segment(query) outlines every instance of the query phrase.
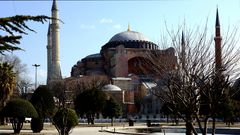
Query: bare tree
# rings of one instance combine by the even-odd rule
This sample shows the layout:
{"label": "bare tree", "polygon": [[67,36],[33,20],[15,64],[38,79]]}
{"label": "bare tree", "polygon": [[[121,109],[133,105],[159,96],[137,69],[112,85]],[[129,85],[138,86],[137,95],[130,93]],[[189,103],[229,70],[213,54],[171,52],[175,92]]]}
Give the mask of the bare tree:
{"label": "bare tree", "polygon": [[74,78],[67,78],[63,80],[61,80],[55,81],[50,84],[50,89],[52,90],[55,97],[58,101],[60,107],[66,106],[69,107],[73,105],[73,101],[76,97],[76,95],[84,91],[84,90],[93,88],[100,89],[109,82],[108,81],[106,77],[107,76],[83,76],[85,77]]}
{"label": "bare tree", "polygon": [[14,72],[16,76],[16,81],[17,85],[16,89],[18,94],[23,95],[28,92],[29,88],[32,87],[32,82],[28,76],[26,75],[28,71],[27,69],[27,65],[23,63],[22,62],[20,58],[14,55],[8,55],[4,54],[6,55],[1,55],[0,57],[0,61],[1,63],[6,62],[13,66],[13,72]]}
{"label": "bare tree", "polygon": [[67,96],[66,91],[67,93],[66,84],[64,81],[65,80],[55,80],[57,81],[52,81],[48,86],[51,92],[52,90],[54,98],[55,102],[55,105],[57,102],[57,105],[59,108],[66,107],[67,100]]}
{"label": "bare tree", "polygon": [[20,95],[24,96],[24,94],[28,93],[30,89],[31,87],[32,89],[33,84],[31,80],[27,77],[26,78],[22,78],[22,79],[17,81],[17,88]]}
{"label": "bare tree", "polygon": [[93,88],[100,89],[105,85],[109,83],[109,81],[107,77],[105,76],[82,76],[84,77],[70,78],[66,80],[68,89],[69,91],[73,91],[71,92],[75,94],[74,95],[78,94],[84,91],[84,90]]}
{"label": "bare tree", "polygon": [[[195,31],[185,30],[186,36],[182,33],[180,29],[176,32],[172,31],[168,31],[170,38],[170,45],[174,46],[178,61],[175,66],[174,70],[169,70],[169,62],[163,61],[157,57],[158,54],[149,54],[149,58],[151,62],[147,62],[149,66],[152,62],[152,66],[157,74],[161,75],[161,78],[158,82],[158,87],[152,90],[153,94],[169,105],[169,109],[185,121],[186,125],[186,135],[198,134],[193,125],[194,120],[197,120],[198,125],[202,134],[207,135],[207,125],[209,118],[213,119],[212,135],[215,133],[215,119],[222,110],[220,107],[226,102],[229,97],[229,90],[233,73],[236,75],[236,64],[239,57],[239,49],[234,49],[236,31],[234,31],[227,36],[222,45],[223,54],[222,61],[222,69],[216,70],[215,66],[215,58],[213,37],[208,38],[206,26],[205,29],[201,32],[199,28]],[[200,110],[204,111],[200,118]]]}

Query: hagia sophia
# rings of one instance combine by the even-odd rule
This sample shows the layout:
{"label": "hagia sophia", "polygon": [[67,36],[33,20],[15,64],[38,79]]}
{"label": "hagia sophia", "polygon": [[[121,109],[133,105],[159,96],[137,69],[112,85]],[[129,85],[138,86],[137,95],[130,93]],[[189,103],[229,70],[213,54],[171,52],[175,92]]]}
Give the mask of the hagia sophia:
{"label": "hagia sophia", "polygon": [[[72,67],[71,76],[74,77],[95,76],[100,75],[108,77],[111,83],[102,88],[104,91],[113,92],[119,91],[120,95],[124,91],[125,99],[128,98],[128,101],[121,99],[125,104],[134,104],[134,97],[140,93],[146,93],[143,96],[147,94],[148,89],[156,85],[153,80],[157,77],[154,73],[152,67],[144,63],[149,60],[149,54],[158,54],[158,59],[163,59],[170,62],[172,69],[170,67],[169,70],[172,70],[177,61],[173,47],[165,50],[158,50],[159,47],[140,32],[132,31],[129,26],[126,31],[118,33],[112,37],[110,39],[106,44],[102,46],[100,53],[95,54],[91,54],[80,60]],[[155,111],[154,112],[158,112],[161,110]]]}
{"label": "hagia sophia", "polygon": [[[150,63],[154,63],[154,60],[149,58],[149,55],[153,55],[157,56],[157,59],[168,63],[168,67],[163,72],[168,72],[175,69],[177,64],[177,57],[175,53],[175,49],[171,47],[163,50],[160,50],[158,45],[151,41],[142,33],[134,31],[128,26],[127,30],[116,34],[111,37],[104,37],[107,42],[102,47],[98,54],[91,54],[76,62],[76,64],[72,66],[70,78],[86,78],[98,76],[105,76],[110,82],[102,88],[103,91],[112,96],[123,106],[125,113],[130,114],[138,113],[143,116],[160,116],[162,103],[161,101],[151,94],[150,90],[157,85],[157,80],[161,78],[161,74],[156,74],[154,68]],[[60,67],[59,52],[59,26],[58,21],[54,21],[49,25],[47,50],[48,52],[48,69],[47,84],[57,79],[62,79]],[[58,12],[56,0],[54,0],[52,7],[52,17],[58,18]],[[136,102],[137,99],[143,99],[141,105],[137,107]]]}
{"label": "hagia sophia", "polygon": [[89,55],[84,58],[76,63],[72,68],[71,75],[72,77],[76,77],[80,75],[106,75],[109,77],[129,77],[130,74],[134,75],[143,76],[153,74],[151,68],[147,67],[143,64],[145,60],[150,56],[146,55],[152,53],[157,53],[162,54],[163,57],[167,57],[170,59],[176,59],[174,55],[174,48],[169,48],[165,50],[159,50],[157,45],[151,41],[140,32],[133,31],[128,28],[128,30],[117,34],[112,37],[106,44],[102,46],[100,53],[94,54]]}

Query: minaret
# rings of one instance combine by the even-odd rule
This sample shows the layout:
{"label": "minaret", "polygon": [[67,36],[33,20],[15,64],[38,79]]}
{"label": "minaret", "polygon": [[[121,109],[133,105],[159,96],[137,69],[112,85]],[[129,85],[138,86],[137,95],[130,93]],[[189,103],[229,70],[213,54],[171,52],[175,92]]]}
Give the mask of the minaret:
{"label": "minaret", "polygon": [[57,5],[56,0],[53,0],[52,11],[52,22],[51,26],[52,30],[52,71],[51,69],[52,74],[51,79],[53,80],[62,79],[60,67],[60,53],[59,49],[60,45],[59,39],[60,41],[59,28],[59,22]]}
{"label": "minaret", "polygon": [[183,69],[185,68],[186,58],[185,45],[185,39],[183,31],[182,30],[181,44],[181,64],[183,65],[181,65]]}
{"label": "minaret", "polygon": [[222,69],[222,52],[221,43],[222,39],[220,31],[220,24],[218,12],[218,7],[217,9],[216,14],[216,18],[215,33],[215,38],[214,36],[215,44],[215,68],[216,72],[220,72]]}
{"label": "minaret", "polygon": [[48,41],[47,42],[47,83],[48,85],[51,79],[52,73],[51,75],[52,71],[51,73],[52,67],[52,33],[51,24],[49,24],[47,36]]}

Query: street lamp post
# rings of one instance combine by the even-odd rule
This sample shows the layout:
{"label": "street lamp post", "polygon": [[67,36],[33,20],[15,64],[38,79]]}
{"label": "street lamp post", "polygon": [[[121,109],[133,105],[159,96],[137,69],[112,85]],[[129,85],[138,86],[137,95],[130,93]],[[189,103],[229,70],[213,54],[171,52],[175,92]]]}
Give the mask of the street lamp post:
{"label": "street lamp post", "polygon": [[41,65],[37,64],[33,64],[35,65],[31,65],[35,67],[35,91],[37,87],[37,68]]}

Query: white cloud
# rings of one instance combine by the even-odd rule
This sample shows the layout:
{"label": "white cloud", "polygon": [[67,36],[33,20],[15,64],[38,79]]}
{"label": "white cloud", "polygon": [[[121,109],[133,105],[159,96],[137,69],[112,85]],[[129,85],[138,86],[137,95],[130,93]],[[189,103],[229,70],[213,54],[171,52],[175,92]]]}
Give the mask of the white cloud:
{"label": "white cloud", "polygon": [[102,18],[100,21],[100,23],[110,24],[113,23],[113,20],[108,18]]}
{"label": "white cloud", "polygon": [[121,29],[123,27],[119,24],[115,24],[114,26],[113,24],[113,28],[117,29]]}
{"label": "white cloud", "polygon": [[120,29],[123,27],[121,25],[115,22],[110,18],[104,18],[100,19],[99,23],[102,24],[109,24],[110,27],[116,29]]}
{"label": "white cloud", "polygon": [[80,27],[82,29],[95,29],[95,25],[91,25],[81,24]]}

